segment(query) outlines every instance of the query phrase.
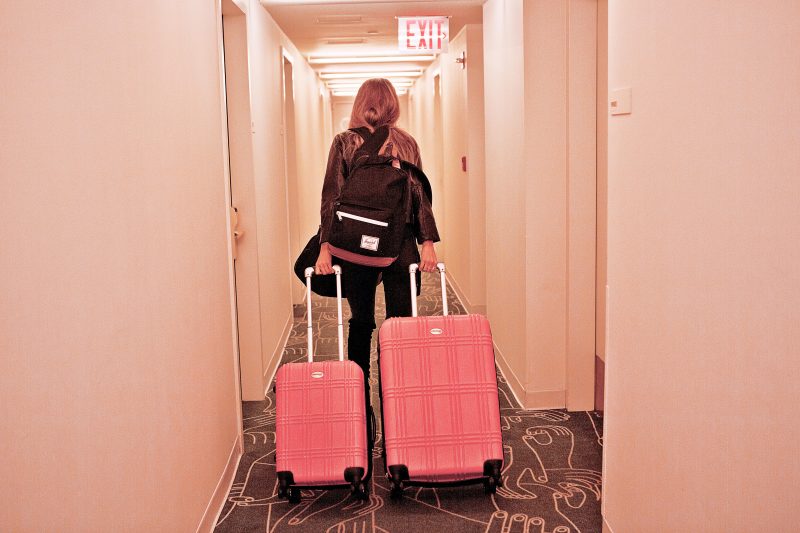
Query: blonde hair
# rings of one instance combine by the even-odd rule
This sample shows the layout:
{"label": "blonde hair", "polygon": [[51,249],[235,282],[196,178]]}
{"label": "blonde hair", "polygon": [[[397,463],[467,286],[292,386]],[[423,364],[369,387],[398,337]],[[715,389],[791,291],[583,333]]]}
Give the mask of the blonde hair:
{"label": "blonde hair", "polygon": [[389,80],[382,78],[373,78],[364,82],[359,89],[355,98],[351,115],[349,127],[354,128],[366,126],[373,130],[382,126],[394,126],[399,118],[400,114],[399,100],[394,87]]}

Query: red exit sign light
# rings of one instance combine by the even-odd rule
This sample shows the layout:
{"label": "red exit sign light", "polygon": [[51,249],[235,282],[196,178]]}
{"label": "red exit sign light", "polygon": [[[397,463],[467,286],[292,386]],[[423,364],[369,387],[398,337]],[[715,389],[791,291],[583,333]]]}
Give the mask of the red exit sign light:
{"label": "red exit sign light", "polygon": [[449,39],[449,17],[398,17],[398,41],[400,50],[410,52],[447,52]]}

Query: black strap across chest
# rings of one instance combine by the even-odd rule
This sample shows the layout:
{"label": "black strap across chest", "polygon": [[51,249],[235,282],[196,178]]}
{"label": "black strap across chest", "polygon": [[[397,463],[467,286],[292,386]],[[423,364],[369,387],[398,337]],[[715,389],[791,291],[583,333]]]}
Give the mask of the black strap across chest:
{"label": "black strap across chest", "polygon": [[352,128],[351,131],[353,131],[360,135],[365,142],[358,148],[357,152],[363,152],[369,155],[377,155],[380,149],[388,138],[389,132],[388,126],[381,126],[371,133],[367,127]]}

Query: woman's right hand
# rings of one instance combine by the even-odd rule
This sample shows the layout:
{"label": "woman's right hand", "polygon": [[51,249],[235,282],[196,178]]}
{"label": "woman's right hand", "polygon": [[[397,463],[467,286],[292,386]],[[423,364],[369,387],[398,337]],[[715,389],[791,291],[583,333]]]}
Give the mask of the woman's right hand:
{"label": "woman's right hand", "polygon": [[330,252],[328,243],[326,242],[321,244],[320,251],[315,267],[315,274],[320,275],[333,274],[332,261],[332,257]]}

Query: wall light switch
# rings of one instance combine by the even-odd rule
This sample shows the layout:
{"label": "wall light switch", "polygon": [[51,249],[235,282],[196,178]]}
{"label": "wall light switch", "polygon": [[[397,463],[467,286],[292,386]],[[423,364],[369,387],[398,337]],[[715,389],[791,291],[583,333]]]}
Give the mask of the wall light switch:
{"label": "wall light switch", "polygon": [[610,92],[610,109],[611,115],[631,114],[631,102],[632,88],[624,88],[622,89],[618,89]]}

